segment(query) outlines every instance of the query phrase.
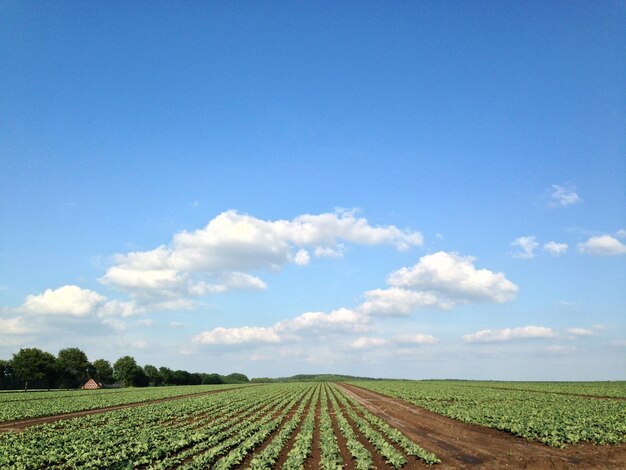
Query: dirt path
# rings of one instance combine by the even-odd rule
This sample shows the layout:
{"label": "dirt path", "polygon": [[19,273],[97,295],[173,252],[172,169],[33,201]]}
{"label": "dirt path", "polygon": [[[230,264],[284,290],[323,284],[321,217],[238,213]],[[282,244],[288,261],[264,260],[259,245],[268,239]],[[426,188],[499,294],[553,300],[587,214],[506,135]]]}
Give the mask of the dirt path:
{"label": "dirt path", "polygon": [[[221,389],[189,394],[131,403],[126,404],[81,411],[60,414],[49,416],[38,417],[0,423],[0,432],[21,431],[29,427],[42,424],[55,422],[61,420],[113,411],[123,409],[141,406],[149,404],[158,403],[186,398],[200,396],[218,393],[250,387],[232,387],[234,388]],[[252,385],[253,388],[261,385]]]}
{"label": "dirt path", "polygon": [[564,449],[558,449],[517,437],[504,432],[451,419],[409,404],[401,400],[389,397],[351,385],[337,384],[342,389],[353,396],[364,406],[374,414],[392,424],[425,449],[434,453],[443,461],[435,468],[440,469],[466,468],[485,469],[511,468],[516,469],[626,469],[626,445],[614,446],[596,446],[589,444],[571,445]]}

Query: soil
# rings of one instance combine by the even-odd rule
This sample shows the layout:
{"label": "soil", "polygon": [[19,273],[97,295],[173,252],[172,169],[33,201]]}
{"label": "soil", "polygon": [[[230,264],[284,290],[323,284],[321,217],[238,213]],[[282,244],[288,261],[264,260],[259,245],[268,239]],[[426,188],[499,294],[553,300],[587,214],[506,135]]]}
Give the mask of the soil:
{"label": "soil", "polygon": [[[434,467],[439,470],[464,468],[481,469],[530,469],[534,470],[551,469],[557,470],[578,468],[587,469],[626,469],[626,444],[598,446],[586,443],[568,446],[564,449],[553,448],[540,443],[527,440],[502,431],[457,421],[415,406],[401,400],[389,397],[348,384],[337,384],[345,391],[354,397],[371,412],[397,428],[426,450],[435,453],[443,462]],[[410,462],[405,468],[424,468],[423,464]]]}
{"label": "soil", "polygon": [[17,431],[21,431],[32,426],[55,422],[61,420],[101,413],[151,404],[187,398],[224,392],[239,389],[245,387],[234,387],[225,389],[215,390],[163,398],[114,406],[54,415],[6,422],[0,424],[0,432]]}

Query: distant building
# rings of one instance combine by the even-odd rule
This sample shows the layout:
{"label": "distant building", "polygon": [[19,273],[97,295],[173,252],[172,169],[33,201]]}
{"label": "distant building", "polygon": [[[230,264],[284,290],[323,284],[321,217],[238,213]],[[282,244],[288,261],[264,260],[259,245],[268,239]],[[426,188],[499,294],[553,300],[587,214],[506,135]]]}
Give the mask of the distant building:
{"label": "distant building", "polygon": [[81,388],[84,390],[100,389],[105,388],[105,385],[96,381],[93,379],[89,379]]}

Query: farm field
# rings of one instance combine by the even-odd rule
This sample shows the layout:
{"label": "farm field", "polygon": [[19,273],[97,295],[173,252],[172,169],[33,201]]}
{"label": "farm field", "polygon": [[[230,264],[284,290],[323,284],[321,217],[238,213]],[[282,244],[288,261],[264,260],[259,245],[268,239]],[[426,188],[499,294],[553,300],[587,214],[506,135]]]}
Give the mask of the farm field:
{"label": "farm field", "polygon": [[[232,388],[210,393],[182,394],[167,401],[159,401],[157,389],[143,389],[136,392],[151,392],[154,401],[123,409],[86,411],[84,416],[25,426],[18,432],[0,432],[0,468],[140,468],[144,469],[255,468],[317,469],[424,468],[528,468],[622,468],[626,458],[625,401],[574,397],[551,394],[560,399],[541,402],[544,409],[555,407],[567,420],[569,411],[574,405],[568,399],[584,400],[577,405],[592,403],[617,404],[592,413],[612,413],[613,427],[593,424],[610,422],[610,418],[589,416],[585,425],[616,434],[613,445],[592,445],[593,439],[578,439],[586,442],[568,445],[564,449],[552,447],[531,436],[516,437],[512,433],[466,423],[425,409],[424,404],[460,401],[468,410],[479,409],[496,394],[509,394],[509,401],[495,401],[501,415],[526,404],[524,392],[479,387],[477,383],[419,382],[383,382],[321,383],[284,383]],[[119,390],[92,394],[94,401],[105,395],[123,396]],[[52,402],[66,398],[58,395],[51,397]],[[422,401],[418,408],[409,401]],[[186,387],[198,391],[207,387]],[[523,422],[524,414],[515,416]],[[549,419],[541,424],[548,427]]]}
{"label": "farm field", "polygon": [[[536,440],[554,447],[561,447],[583,441],[599,444],[620,444],[626,442],[626,401],[619,399],[585,397],[576,395],[582,388],[576,385],[554,384],[550,386],[551,392],[542,392],[543,384],[538,386],[531,383],[516,384],[500,388],[489,383],[442,381],[407,382],[399,381],[357,382],[360,387],[404,400],[414,405],[454,419],[506,431],[529,440]],[[591,386],[586,390],[601,390]],[[521,390],[515,390],[515,386],[519,386]],[[622,381],[621,388],[626,386]]]}
{"label": "farm field", "polygon": [[133,388],[42,392],[16,392],[0,394],[0,424],[9,421],[83,411],[163,399],[232,388],[236,388],[250,385],[196,385],[192,386],[176,386],[152,388]]}

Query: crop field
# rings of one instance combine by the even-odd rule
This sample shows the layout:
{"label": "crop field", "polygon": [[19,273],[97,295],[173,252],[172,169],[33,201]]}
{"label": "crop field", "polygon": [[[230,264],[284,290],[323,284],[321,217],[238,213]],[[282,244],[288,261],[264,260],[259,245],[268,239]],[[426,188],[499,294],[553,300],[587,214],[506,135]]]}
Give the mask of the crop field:
{"label": "crop field", "polygon": [[[611,395],[623,393],[626,384],[622,382],[612,389],[574,384],[553,384],[549,385],[528,383],[502,384],[445,381],[409,382],[386,381],[382,382],[358,382],[359,386],[390,396],[400,398],[420,407],[454,419],[506,431],[527,439],[536,440],[551,446],[559,447],[585,440],[594,444],[620,444],[626,442],[626,401],[606,398],[605,392]],[[579,392],[600,394],[596,398],[579,396]]]}
{"label": "crop field", "polygon": [[[626,460],[626,401],[619,398],[601,399],[569,395],[564,391],[516,390],[491,383],[441,382],[366,381],[347,384],[313,383],[292,383],[239,386],[203,386],[87,392],[59,392],[0,396],[1,408],[21,405],[27,401],[37,405],[39,416],[50,416],[22,422],[33,414],[15,411],[0,427],[0,468],[22,469],[77,468],[203,469],[207,468],[362,469],[385,468],[500,468],[508,464],[513,468],[547,463],[552,468],[619,468]],[[59,420],[53,416],[69,409],[85,411],[83,415]],[[75,398],[81,404],[74,408],[58,404]],[[106,409],[117,402],[128,406],[122,409]],[[85,406],[91,398],[94,406]]]}
{"label": "crop field", "polygon": [[103,408],[194,394],[205,392],[238,387],[243,385],[210,385],[196,386],[176,386],[152,388],[103,389],[97,390],[40,392],[26,392],[0,393],[0,423],[16,420]]}

